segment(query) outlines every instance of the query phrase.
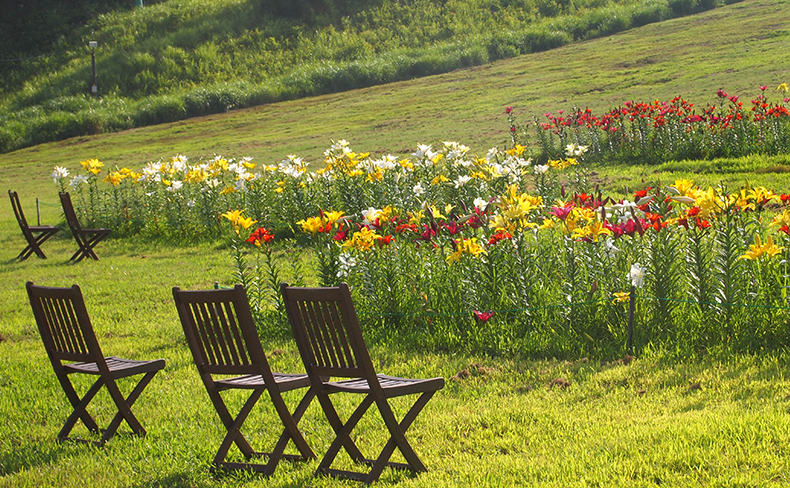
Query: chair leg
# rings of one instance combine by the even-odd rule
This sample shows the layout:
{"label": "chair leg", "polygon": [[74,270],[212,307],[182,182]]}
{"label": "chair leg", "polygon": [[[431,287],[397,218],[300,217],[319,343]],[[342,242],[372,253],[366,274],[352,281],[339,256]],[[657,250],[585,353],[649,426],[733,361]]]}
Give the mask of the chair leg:
{"label": "chair leg", "polygon": [[90,238],[86,240],[86,250],[87,256],[85,256],[95,260],[99,260],[98,256],[97,256],[93,250],[93,247],[97,245],[105,236],[105,234],[97,234]]}
{"label": "chair leg", "polygon": [[[32,239],[28,239],[28,245],[19,254],[17,258],[20,260],[25,260],[35,253],[39,258],[46,259],[46,256],[40,247],[47,240],[54,235],[58,231],[43,231],[37,235],[29,234]],[[25,237],[28,237],[27,233]]]}
{"label": "chair leg", "polygon": [[86,257],[83,245],[80,241],[77,241],[79,246],[80,246],[78,250],[74,253],[70,259],[70,261],[80,262],[82,259]]}
{"label": "chair leg", "polygon": [[[17,257],[20,261],[23,261],[30,257],[33,254],[34,250],[29,244]],[[37,252],[35,253],[41,257],[41,256]]]}
{"label": "chair leg", "polygon": [[233,419],[219,393],[215,390],[213,395],[210,395],[217,411],[227,430],[227,433],[216,454],[214,460],[214,464],[218,466],[225,465],[229,465],[232,463],[225,463],[224,460],[231,446],[234,442],[247,459],[251,458],[255,453],[240,431],[241,426],[262,394],[264,389],[254,390],[237,415],[235,419]]}
{"label": "chair leg", "polygon": [[41,234],[35,239],[36,243],[34,250],[39,258],[46,259],[46,256],[40,246],[57,232],[57,230],[52,231],[48,231]]}
{"label": "chair leg", "polygon": [[365,413],[373,403],[373,399],[371,395],[367,395],[362,402],[352,414],[344,425],[336,412],[327,394],[319,394],[319,400],[330,424],[335,432],[336,438],[330,446],[315,473],[331,474],[330,467],[339,452],[341,447],[344,447],[353,460],[356,462],[364,463],[366,460],[350,437],[351,432]]}
{"label": "chair leg", "polygon": [[[274,403],[283,422],[286,426],[272,452],[255,452],[246,440],[240,430],[248,415],[263,393],[264,389],[254,391],[242,407],[235,419],[233,419],[219,393],[215,391],[210,395],[217,411],[228,431],[213,461],[213,465],[231,469],[248,469],[256,471],[268,476],[272,474],[280,460],[284,458],[299,460],[315,459],[316,457],[298,430],[297,425],[315,396],[315,391],[310,389],[300,402],[292,417],[281,397]],[[269,457],[267,464],[224,462],[231,445],[235,442],[247,460],[256,455]],[[293,440],[302,456],[285,455],[284,451],[289,440]]]}
{"label": "chair leg", "polygon": [[[378,403],[379,410],[391,435],[390,439],[382,450],[366,480],[368,484],[378,478],[386,465],[393,464],[388,462],[397,446],[406,459],[411,470],[415,472],[423,472],[427,470],[405,437],[405,433],[435,392],[431,391],[422,393],[399,424],[385,398]],[[397,467],[403,466],[398,463]]]}
{"label": "chair leg", "polygon": [[90,258],[94,260],[100,260],[93,250],[93,247],[106,237],[106,234],[95,234],[91,237],[79,236],[75,236],[75,239],[79,247],[79,248],[70,259],[72,261],[79,262],[85,258]]}
{"label": "chair leg", "polygon": [[[295,445],[301,454],[303,460],[316,459],[316,456],[307,444],[297,426],[299,421],[303,415],[316,394],[314,389],[310,388],[298,405],[292,416],[288,412],[281,397],[278,402],[273,399],[276,408],[285,427],[275,447],[269,456],[270,458],[267,464],[272,466],[271,468],[272,472],[281,458],[289,440],[293,440]],[[280,412],[281,408],[285,408],[285,412]]]}
{"label": "chair leg", "polygon": [[[323,395],[319,394],[318,399],[328,421],[336,434],[343,428],[343,423],[341,420],[328,395]],[[360,463],[365,462],[365,457],[359,450],[351,438],[349,437],[344,445],[346,451],[354,462]]]}
{"label": "chair leg", "polygon": [[80,399],[67,377],[62,378],[58,375],[64,390],[73,408],[73,412],[67,419],[58,435],[58,440],[67,440],[69,434],[75,425],[78,418],[82,419],[89,431],[96,432],[100,430],[93,418],[87,412],[86,407],[98,392],[104,383],[103,378],[100,377],[90,388],[86,394]]}
{"label": "chair leg", "polygon": [[156,374],[156,371],[147,373],[138,383],[131,393],[124,399],[117,387],[113,388],[108,388],[115,403],[118,409],[117,413],[105,431],[100,442],[102,445],[108,441],[113,436],[124,419],[136,435],[142,436],[146,435],[146,431],[130,410],[133,405]]}

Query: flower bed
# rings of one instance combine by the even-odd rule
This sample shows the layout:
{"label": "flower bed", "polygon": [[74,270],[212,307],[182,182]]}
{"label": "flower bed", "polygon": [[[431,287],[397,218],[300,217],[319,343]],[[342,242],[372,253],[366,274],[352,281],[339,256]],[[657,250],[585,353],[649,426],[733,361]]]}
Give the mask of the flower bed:
{"label": "flower bed", "polygon": [[[790,197],[764,188],[699,188],[690,180],[677,180],[673,185],[641,189],[626,198],[612,199],[592,190],[588,182],[590,148],[570,142],[560,156],[538,165],[527,157],[528,151],[516,138],[510,150],[493,149],[480,158],[462,144],[447,141],[438,149],[422,144],[409,156],[372,156],[352,150],[346,141],[335,142],[325,153],[324,166],[313,173],[304,159],[291,155],[276,166],[219,157],[191,164],[183,155],[148,165],[138,172],[122,167],[101,176],[103,165],[94,159],[82,163],[86,171],[67,182],[68,171],[57,167],[52,177],[64,189],[69,185],[86,222],[118,231],[179,238],[224,237],[231,222],[236,274],[234,279],[246,285],[261,325],[271,332],[282,329],[282,309],[276,289],[281,280],[326,285],[346,280],[353,286],[356,303],[365,324],[385,334],[398,333],[431,348],[464,348],[496,354],[523,354],[557,356],[616,355],[625,352],[630,286],[637,286],[634,342],[637,349],[660,347],[693,354],[703,350],[746,351],[781,348],[790,344],[787,303]],[[302,261],[293,256],[306,250],[316,273],[304,272]]]}
{"label": "flower bed", "polygon": [[[667,161],[688,159],[695,160],[725,157],[740,157],[752,154],[790,154],[790,119],[788,85],[782,82],[775,91],[780,98],[773,102],[767,86],[761,86],[757,95],[745,105],[738,95],[730,95],[720,88],[716,94],[718,101],[698,110],[695,105],[679,96],[667,101],[631,102],[597,115],[589,109],[574,108],[568,111],[562,110],[533,119],[543,159],[560,152],[562,147],[570,143],[586,145],[591,149],[587,157],[593,162],[614,162],[628,164],[636,160],[643,164],[659,164]],[[517,122],[511,108],[507,108],[513,141],[526,141],[529,130]]]}

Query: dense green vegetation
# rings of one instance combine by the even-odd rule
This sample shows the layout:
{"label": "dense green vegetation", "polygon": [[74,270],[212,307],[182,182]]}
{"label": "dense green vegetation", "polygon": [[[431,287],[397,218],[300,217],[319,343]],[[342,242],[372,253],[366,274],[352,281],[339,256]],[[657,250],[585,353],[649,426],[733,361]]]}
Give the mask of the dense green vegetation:
{"label": "dense green vegetation", "polygon": [[[576,41],[604,36],[638,26],[714,8],[716,0],[587,0],[567,1],[545,0],[467,0],[394,2],[311,1],[290,3],[243,0],[214,1],[185,0],[163,2],[138,10],[120,9],[93,17],[86,25],[52,43],[52,52],[12,65],[12,73],[5,77],[0,105],[0,152],[79,135],[115,131],[277,101],[351,89],[444,72],[522,54],[546,50]],[[93,99],[88,92],[91,76],[89,39],[100,42],[96,51],[100,100]]]}
{"label": "dense green vegetation", "polygon": [[98,15],[133,5],[133,0],[73,0],[66,2],[55,0],[28,0],[26,1],[9,1],[0,3],[0,67],[0,92],[6,92],[9,88],[17,86],[25,81],[25,77],[35,72],[37,60],[47,57],[51,58],[56,52],[67,50],[69,39],[74,31],[82,28]]}

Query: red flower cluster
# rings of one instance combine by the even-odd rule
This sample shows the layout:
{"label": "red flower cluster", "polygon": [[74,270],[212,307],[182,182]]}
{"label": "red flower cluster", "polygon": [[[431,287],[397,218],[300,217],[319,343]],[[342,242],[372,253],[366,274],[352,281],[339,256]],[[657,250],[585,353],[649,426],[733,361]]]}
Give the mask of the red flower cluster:
{"label": "red flower cluster", "polygon": [[246,242],[257,246],[261,246],[261,242],[267,243],[271,241],[275,236],[268,230],[263,227],[260,227],[250,234]]}
{"label": "red flower cluster", "polygon": [[488,242],[488,246],[492,246],[495,245],[502,240],[507,239],[512,239],[512,235],[505,231],[500,230],[500,231],[494,234],[489,238]]}
{"label": "red flower cluster", "polygon": [[[598,128],[608,133],[616,133],[622,126],[625,121],[632,122],[642,120],[656,128],[674,124],[685,124],[690,129],[704,123],[709,129],[732,129],[732,121],[744,119],[743,105],[738,96],[730,96],[720,88],[716,94],[721,99],[730,101],[725,105],[710,105],[700,113],[696,113],[693,104],[680,97],[676,97],[668,101],[638,102],[631,101],[600,116],[595,116],[589,108],[578,109],[566,115],[560,110],[556,114],[548,113],[544,114],[548,121],[539,125],[543,130],[552,132],[561,136],[566,128],[575,127]],[[756,123],[770,117],[790,117],[790,112],[786,106],[766,102],[765,95],[761,94],[753,101],[750,111],[754,113],[752,118]]]}

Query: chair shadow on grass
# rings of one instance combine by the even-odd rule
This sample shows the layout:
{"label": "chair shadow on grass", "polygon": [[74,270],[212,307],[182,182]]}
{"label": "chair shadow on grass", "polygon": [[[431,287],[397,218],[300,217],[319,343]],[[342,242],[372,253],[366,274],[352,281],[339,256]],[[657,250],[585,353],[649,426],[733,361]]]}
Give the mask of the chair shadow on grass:
{"label": "chair shadow on grass", "polygon": [[72,442],[60,443],[50,439],[37,440],[33,439],[26,439],[22,442],[17,439],[10,439],[7,444],[7,448],[0,451],[0,477],[12,475],[25,470],[55,464],[63,457],[67,457],[74,454],[74,448],[94,450],[93,446],[82,446]]}
{"label": "chair shadow on grass", "polygon": [[172,488],[190,488],[196,486],[195,480],[191,478],[188,472],[181,472],[179,473],[173,473],[161,478],[151,479],[146,479],[145,481],[141,481],[131,486],[137,488],[137,487],[144,488],[142,487],[158,486]]}
{"label": "chair shadow on grass", "polygon": [[[184,472],[172,473],[159,478],[148,478],[130,486],[134,488],[146,488],[152,486],[158,486],[172,488],[191,488],[199,484],[189,472],[185,471]],[[265,482],[267,478],[261,474],[249,471],[229,470],[217,469],[210,476],[212,480],[229,486],[234,486],[258,480]],[[314,486],[315,482],[311,471],[305,471],[304,476],[301,476],[299,480],[287,481],[278,479],[273,482],[273,486],[277,486],[283,488],[301,488]]]}

